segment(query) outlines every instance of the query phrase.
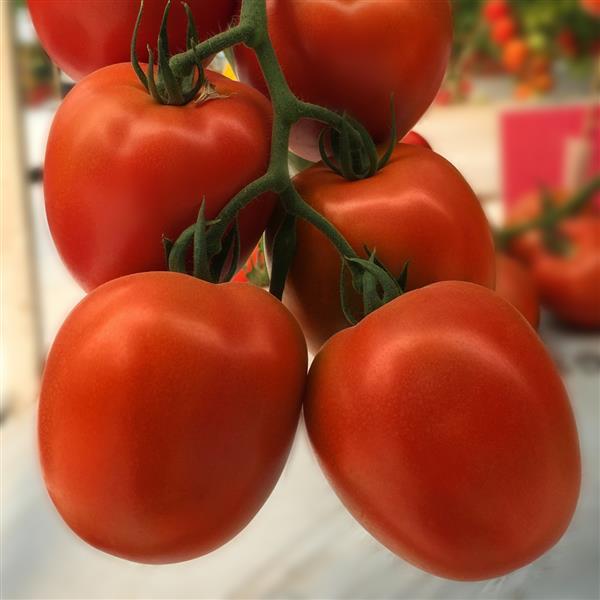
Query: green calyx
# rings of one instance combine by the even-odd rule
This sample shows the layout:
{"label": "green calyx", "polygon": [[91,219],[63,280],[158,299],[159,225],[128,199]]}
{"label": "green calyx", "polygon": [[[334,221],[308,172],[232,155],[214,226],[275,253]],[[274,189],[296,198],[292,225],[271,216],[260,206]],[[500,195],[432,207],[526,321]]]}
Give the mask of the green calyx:
{"label": "green calyx", "polygon": [[585,208],[600,189],[600,175],[592,179],[568,200],[560,205],[554,202],[550,193],[547,189],[543,188],[541,192],[542,207],[541,214],[532,220],[497,230],[493,233],[498,250],[504,250],[511,241],[531,231],[541,231],[543,244],[549,252],[561,255],[567,254],[571,251],[570,244],[561,233],[559,227],[564,220],[576,216]]}
{"label": "green calyx", "polygon": [[[244,0],[238,24],[167,60],[168,50],[164,39],[159,45],[159,81],[156,86],[163,101],[174,97],[167,87],[172,79],[178,82],[191,75],[196,67],[200,73],[202,59],[241,43],[253,49],[265,77],[273,108],[273,118],[270,161],[266,173],[243,188],[224,206],[213,221],[205,219],[205,203],[201,206],[197,221],[182,232],[176,241],[164,240],[167,263],[170,270],[190,274],[209,281],[228,281],[236,272],[241,245],[237,222],[238,213],[261,195],[270,192],[276,193],[284,216],[275,237],[270,292],[280,300],[296,248],[296,227],[298,220],[305,220],[324,234],[343,258],[344,269],[350,271],[353,287],[363,298],[363,314],[367,314],[401,294],[406,282],[406,267],[398,281],[371,252],[367,261],[361,258],[333,225],[304,201],[296,189],[289,173],[288,151],[291,128],[300,119],[313,119],[328,126],[340,166],[339,172],[355,179],[371,176],[384,166],[391,156],[397,141],[394,112],[390,147],[380,158],[374,143],[364,127],[355,120],[326,108],[300,100],[291,91],[284,76],[268,34],[266,0]],[[142,83],[150,89],[152,81],[137,64],[132,49],[132,62]],[[341,303],[351,322],[356,321],[346,303]],[[188,35],[189,45],[196,37],[191,29]],[[164,17],[162,32],[166,30]]]}
{"label": "green calyx", "polygon": [[[376,145],[367,130],[359,122],[347,115],[343,114],[341,131],[331,128],[323,129],[319,137],[319,149],[322,161],[332,170],[346,179],[352,181],[368,178],[373,176],[388,163],[398,142],[394,96],[392,94],[390,98],[391,125],[390,140],[387,148],[382,157],[378,156]],[[358,133],[358,139],[350,137],[351,128]],[[327,149],[327,135],[329,139],[329,144],[331,151]]]}
{"label": "green calyx", "polygon": [[192,64],[184,71],[176,74],[171,67],[170,62],[167,27],[172,0],[168,0],[163,15],[157,43],[157,66],[151,47],[147,45],[148,57],[147,73],[143,69],[138,60],[136,47],[138,31],[142,18],[144,5],[142,0],[134,29],[131,45],[131,62],[134,70],[139,80],[156,102],[160,104],[181,106],[187,104],[196,98],[201,89],[209,85],[204,76],[202,61],[197,55],[195,49],[198,42],[198,33],[191,10],[186,3],[182,3],[186,13],[187,21],[186,41],[187,50],[191,52],[194,59]]}

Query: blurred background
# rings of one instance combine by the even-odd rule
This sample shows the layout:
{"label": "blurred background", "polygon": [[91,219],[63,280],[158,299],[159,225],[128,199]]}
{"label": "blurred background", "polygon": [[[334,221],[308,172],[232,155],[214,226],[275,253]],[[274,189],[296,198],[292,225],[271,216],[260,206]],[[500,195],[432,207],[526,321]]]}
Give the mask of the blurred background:
{"label": "blurred background", "polygon": [[[45,220],[42,183],[45,142],[54,113],[72,83],[55,69],[39,44],[24,1],[2,0],[1,69],[2,117],[1,127],[2,284],[1,395],[1,598],[599,598],[599,469],[600,333],[571,329],[544,313],[540,333],[561,369],[576,412],[583,451],[584,488],[576,516],[564,539],[538,562],[505,578],[483,583],[453,583],[428,575],[402,562],[373,540],[350,517],[325,482],[300,431],[290,461],[274,493],[248,528],[229,544],[209,556],[185,564],[157,567],[128,563],[93,550],[71,534],[54,511],[41,483],[35,446],[35,415],[39,380],[44,358],[61,322],[84,294],[63,266],[52,243]],[[492,223],[501,223],[507,208],[543,187],[575,191],[600,170],[600,145],[598,84],[600,53],[600,3],[595,0],[512,0],[509,15],[498,18],[486,11],[482,0],[454,0],[455,40],[448,76],[435,101],[415,129],[460,170],[477,193]],[[217,57],[215,67],[233,76],[223,57]]]}

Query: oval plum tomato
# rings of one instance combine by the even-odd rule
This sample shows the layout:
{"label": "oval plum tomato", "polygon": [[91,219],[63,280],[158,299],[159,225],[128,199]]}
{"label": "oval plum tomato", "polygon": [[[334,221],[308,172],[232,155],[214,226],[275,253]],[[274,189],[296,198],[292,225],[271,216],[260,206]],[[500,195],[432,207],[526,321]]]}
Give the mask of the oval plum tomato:
{"label": "oval plum tomato", "polygon": [[517,261],[503,254],[497,254],[496,261],[496,292],[516,308],[536,330],[539,323],[540,310],[538,293],[534,282],[528,271]]}
{"label": "oval plum tomato", "polygon": [[[528,222],[540,216],[543,210],[543,194],[539,189],[533,192],[525,195],[514,204],[507,209],[505,224],[508,226],[513,226]],[[508,249],[511,255],[518,259],[525,264],[529,263],[538,250],[540,242],[538,230],[532,230],[513,239],[509,244]],[[564,190],[558,189],[548,190],[546,194],[549,201],[554,205],[561,205],[569,199],[569,195]]]}
{"label": "oval plum tomato", "polygon": [[[543,210],[543,195],[541,191],[537,190],[524,196],[512,206],[508,208],[505,221],[507,226],[513,226],[525,223],[539,217]],[[532,230],[511,240],[508,249],[511,254],[525,264],[529,264],[541,248],[541,242],[539,230]],[[570,200],[574,196],[561,189],[550,189],[547,194],[548,199],[552,205],[560,205]],[[600,216],[600,209],[595,197],[592,201],[588,202],[582,210],[580,214],[595,216]]]}
{"label": "oval plum tomato", "polygon": [[265,291],[251,285],[236,283],[213,285],[177,273],[159,272],[130,275],[110,282],[89,294],[70,314],[58,334],[50,352],[43,377],[39,413],[39,447],[44,478],[51,498],[65,521],[84,540],[103,551],[138,562],[163,563],[186,560],[211,551],[232,538],[252,519],[272,490],[284,466],[298,422],[307,367],[306,346],[299,327],[287,310]]}
{"label": "oval plum tomato", "polygon": [[[495,261],[493,243],[488,223],[474,193],[459,172],[447,161],[436,153],[418,146],[399,144],[388,164],[373,177],[351,183],[320,164],[303,171],[294,178],[294,184],[302,197],[337,228],[358,254],[366,256],[364,246],[375,250],[379,259],[398,277],[405,263],[409,261],[408,288],[413,289],[436,281],[449,279],[470,281],[493,288],[495,279]],[[328,239],[310,224],[300,221],[297,225],[297,249],[287,280],[283,300],[300,322],[311,350],[315,351],[334,333],[347,326],[340,304],[339,289],[340,257]],[[349,288],[348,293],[358,303],[360,298]]]}
{"label": "oval plum tomato", "polygon": [[416,132],[417,131],[412,130],[407,133],[401,141],[401,143],[420,146],[431,149],[431,146],[427,140],[423,136]]}
{"label": "oval plum tomato", "polygon": [[[131,39],[140,4],[134,0],[27,0],[34,25],[43,47],[57,66],[74,79],[78,80],[90,73],[107,65],[129,61]],[[236,0],[186,0],[195,18],[200,38],[204,39],[227,28],[235,12]],[[137,50],[140,61],[148,58],[147,45],[155,48],[166,2],[162,0],[145,0],[143,17],[138,34]],[[175,53],[186,49],[186,17],[183,9],[176,1],[172,7],[168,24],[170,49]]]}
{"label": "oval plum tomato", "polygon": [[511,73],[516,73],[522,69],[529,54],[529,49],[527,44],[522,39],[514,38],[508,41],[503,48],[502,57],[502,63],[507,71]]}
{"label": "oval plum tomato", "polygon": [[559,234],[566,243],[565,254],[552,253],[541,246],[531,263],[531,271],[538,287],[543,304],[565,323],[584,328],[600,329],[600,218],[583,216],[563,222],[559,228]]}
{"label": "oval plum tomato", "polygon": [[304,410],[309,437],[326,476],[347,508],[372,535],[394,552],[420,568],[440,576],[464,581],[497,577],[531,562],[558,541],[572,518],[580,489],[580,462],[577,433],[569,401],[558,372],[536,333],[508,303],[487,288],[463,282],[439,282],[397,298],[331,339],[318,354],[309,372]]}
{"label": "oval plum tomato", "polygon": [[[200,204],[205,199],[207,219],[212,219],[239,190],[265,172],[269,161],[272,113],[269,102],[254,89],[207,70],[207,76],[220,96],[200,104],[191,103],[185,106],[165,106],[155,103],[138,81],[129,63],[107,67],[89,76],[75,86],[59,108],[50,132],[46,153],[44,183],[47,216],[53,238],[61,256],[73,275],[86,290],[109,280],[129,273],[165,269],[161,235],[176,238],[187,226],[195,222]],[[239,222],[242,248],[239,265],[243,265],[265,228],[274,204],[273,196],[265,196],[242,211]]]}
{"label": "oval plum tomato", "polygon": [[508,16],[510,10],[506,1],[507,0],[487,0],[484,5],[483,10],[483,14],[487,21],[491,24],[504,17]]}
{"label": "oval plum tomato", "polygon": [[494,42],[499,45],[504,45],[513,37],[516,32],[516,25],[512,17],[507,16],[501,18],[494,23],[492,27],[491,36]]}
{"label": "oval plum tomato", "polygon": [[583,9],[587,11],[590,15],[600,17],[600,0],[580,0],[580,3]]}
{"label": "oval plum tomato", "polygon": [[[399,139],[414,125],[433,100],[440,86],[450,54],[452,31],[451,6],[447,0],[394,0],[362,1],[332,0],[325,2],[308,2],[304,0],[267,0],[269,32],[284,73],[292,91],[301,99],[334,109],[347,111],[365,125],[377,143],[387,140],[390,130],[390,93],[395,93],[398,133]],[[304,119],[293,128],[290,148],[297,154],[311,161],[319,160],[317,136],[323,125]],[[241,44],[235,48],[239,78],[266,93],[266,86],[254,54]]]}

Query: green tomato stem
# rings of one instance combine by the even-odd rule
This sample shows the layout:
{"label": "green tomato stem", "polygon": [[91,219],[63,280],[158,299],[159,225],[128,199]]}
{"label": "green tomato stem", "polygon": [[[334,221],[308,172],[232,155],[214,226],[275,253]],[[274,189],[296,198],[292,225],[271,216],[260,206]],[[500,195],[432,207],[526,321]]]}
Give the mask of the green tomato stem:
{"label": "green tomato stem", "polygon": [[512,226],[496,230],[495,235],[496,242],[499,248],[504,248],[511,240],[531,231],[540,229],[548,231],[554,228],[562,221],[579,213],[589,202],[600,188],[600,176],[597,176],[589,182],[568,201],[561,205],[557,206],[535,218],[529,221]]}
{"label": "green tomato stem", "polygon": [[[172,72],[177,76],[185,73],[200,60],[240,43],[244,44],[254,51],[268,87],[273,109],[273,119],[270,162],[266,173],[239,192],[222,210],[208,230],[206,239],[208,256],[214,256],[222,250],[222,239],[239,212],[257,197],[268,192],[277,193],[289,218],[301,218],[318,228],[332,243],[341,255],[343,260],[360,258],[340,232],[326,219],[305,202],[294,187],[289,171],[288,152],[291,128],[298,121],[305,118],[319,121],[350,137],[357,146],[364,142],[362,132],[358,126],[346,117],[324,107],[302,101],[293,94],[285,78],[269,36],[267,22],[266,0],[244,0],[238,25],[203,42],[185,52],[172,57],[169,63]],[[281,274],[274,294],[281,297],[283,280],[291,262],[291,257],[287,255],[278,268]],[[362,274],[360,263],[351,261],[346,263],[358,284]],[[181,238],[188,243],[193,235],[194,225],[183,232]],[[392,277],[384,270],[374,264],[373,268],[381,270],[380,278]],[[281,246],[291,247],[291,238]]]}

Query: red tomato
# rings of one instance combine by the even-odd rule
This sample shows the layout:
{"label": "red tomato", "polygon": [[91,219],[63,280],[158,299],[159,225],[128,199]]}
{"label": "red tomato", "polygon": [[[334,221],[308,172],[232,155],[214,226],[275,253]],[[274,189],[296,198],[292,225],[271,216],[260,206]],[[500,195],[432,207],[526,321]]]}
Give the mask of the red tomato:
{"label": "red tomato", "polygon": [[534,282],[528,271],[515,260],[503,254],[497,254],[496,259],[496,292],[515,307],[536,330],[538,326],[540,309],[538,293]]}
{"label": "red tomato", "polygon": [[[303,100],[338,110],[345,110],[365,125],[377,143],[387,139],[390,132],[390,93],[395,92],[398,133],[399,138],[409,131],[433,100],[440,86],[449,57],[452,33],[451,9],[448,0],[398,0],[350,2],[346,0],[331,0],[327,2],[307,2],[303,0],[267,0],[269,31],[282,68],[292,91]],[[295,126],[292,133],[291,148],[297,154],[309,160],[319,160],[316,138],[322,126],[306,119]],[[238,72],[242,81],[250,83],[266,93],[266,87],[254,54],[240,44],[235,48]]]}
{"label": "red tomato", "polygon": [[572,30],[566,28],[559,33],[557,37],[557,43],[560,48],[564,54],[568,57],[573,57],[577,55],[578,51],[578,43],[577,38]]}
{"label": "red tomato", "polygon": [[507,4],[506,0],[487,0],[483,8],[483,14],[487,21],[491,24],[504,17],[509,14],[509,8]]}
{"label": "red tomato", "polygon": [[[266,171],[270,153],[271,108],[267,100],[253,88],[207,71],[208,78],[222,97],[199,104],[192,103],[185,106],[163,106],[155,103],[138,81],[129,64],[108,66],[81,81],[68,95],[56,115],[50,134],[46,153],[44,185],[49,226],[59,252],[74,276],[85,289],[90,289],[108,280],[134,272],[165,269],[161,238],[163,234],[173,238],[195,221],[201,201],[205,198],[207,218],[212,219],[239,190]],[[239,263],[243,265],[266,226],[274,200],[268,195],[243,211],[240,220],[242,250]]]}
{"label": "red tomato", "polygon": [[[140,3],[133,0],[28,0],[28,5],[36,31],[45,50],[56,65],[76,80],[104,66],[130,61],[130,45]],[[202,39],[227,28],[235,12],[236,0],[186,0],[194,15],[199,34]],[[155,49],[161,21],[166,2],[162,0],[144,0],[144,11],[137,42],[137,51],[141,62],[148,58],[147,45]],[[172,52],[184,51],[186,46],[186,17],[183,9],[178,2],[173,2],[168,24],[170,48]]]}
{"label": "red tomato", "polygon": [[[302,198],[337,227],[358,254],[365,256],[364,245],[376,250],[378,258],[398,277],[406,261],[410,261],[408,272],[408,285],[411,290],[439,280],[453,279],[471,281],[493,288],[495,278],[495,257],[489,226],[476,196],[459,172],[442,157],[422,147],[399,144],[387,166],[373,177],[355,182],[347,181],[320,164],[303,171],[294,178],[294,183]],[[288,276],[283,300],[301,324],[311,350],[316,351],[331,335],[348,325],[340,308],[339,287],[340,257],[328,239],[311,225],[300,220],[297,227],[297,251]]]}
{"label": "red tomato", "polygon": [[569,244],[566,254],[554,254],[540,247],[531,264],[532,273],[539,289],[543,304],[566,323],[585,328],[600,328],[600,218],[590,217],[580,217],[563,222],[559,230],[561,235],[565,237]]}
{"label": "red tomato", "polygon": [[315,358],[308,377],[304,413],[309,436],[322,467],[341,500],[362,525],[392,551],[421,568],[440,576],[462,580],[477,580],[500,576],[531,562],[557,542],[570,522],[580,489],[580,461],[576,428],[569,401],[557,370],[535,332],[505,300],[481,286],[460,282],[440,282],[404,295],[366,317],[361,323],[334,336]]}
{"label": "red tomato", "polygon": [[[515,204],[508,209],[506,217],[506,226],[513,226],[528,222],[540,216],[543,208],[543,194],[538,190],[524,196]],[[512,240],[509,245],[509,253],[526,264],[530,263],[541,247],[541,243],[539,230],[532,230]],[[572,198],[572,194],[560,189],[549,190],[549,199],[554,206],[563,204]],[[582,214],[600,216],[600,211],[596,201],[592,200],[582,210]]]}
{"label": "red tomato", "polygon": [[600,0],[580,0],[581,6],[591,15],[596,16],[600,16]]}
{"label": "red tomato", "polygon": [[520,39],[510,39],[503,48],[502,58],[502,62],[506,70],[511,73],[519,72],[524,65],[529,53],[529,49],[526,43]]}
{"label": "red tomato", "polygon": [[307,364],[305,343],[296,322],[281,304],[258,287],[237,283],[212,285],[181,274],[159,272],[131,275],[110,282],[91,293],[74,309],[60,330],[50,352],[43,377],[39,413],[39,447],[44,478],[52,500],[68,525],[87,542],[109,553],[140,562],[162,563],[186,560],[211,551],[232,538],[251,520],[272,490],[283,468],[297,427]]}
{"label": "red tomato", "polygon": [[408,132],[401,141],[401,143],[420,146],[431,149],[431,146],[427,140],[417,132],[413,130]]}
{"label": "red tomato", "polygon": [[516,25],[514,21],[510,16],[499,18],[493,25],[491,35],[492,39],[499,45],[504,45],[513,37],[516,32]]}

